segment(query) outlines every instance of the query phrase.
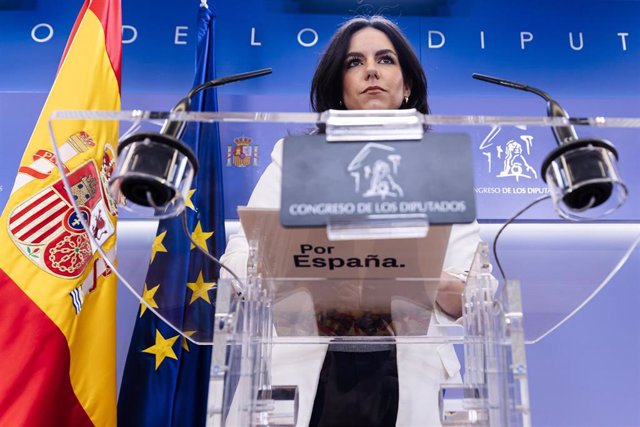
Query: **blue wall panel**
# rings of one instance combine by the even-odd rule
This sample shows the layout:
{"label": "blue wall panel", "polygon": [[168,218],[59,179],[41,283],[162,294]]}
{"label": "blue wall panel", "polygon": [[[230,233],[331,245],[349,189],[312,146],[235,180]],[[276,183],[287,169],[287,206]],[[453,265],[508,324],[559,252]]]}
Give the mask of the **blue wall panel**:
{"label": "blue wall panel", "polygon": [[[591,1],[537,2],[442,0],[431,14],[415,15],[416,6],[382,8],[402,27],[417,51],[428,75],[430,100],[434,114],[544,115],[544,102],[532,95],[471,80],[470,73],[481,72],[524,82],[547,91],[575,116],[640,116],[640,32],[640,1]],[[640,296],[636,283],[638,259],[636,254],[615,280],[588,307],[560,329],[528,350],[534,426],[639,426],[640,341],[636,314]],[[343,9],[334,1],[310,3],[304,0],[250,0],[242,2],[209,1],[218,11],[216,56],[218,76],[266,67],[275,69],[269,76],[220,88],[221,111],[308,111],[308,85],[319,56],[338,24],[355,12],[377,12],[381,8],[360,6],[354,1]],[[0,3],[0,147],[3,156],[0,171],[0,207],[5,205],[20,158],[52,82],[64,45],[82,1],[54,2],[33,0]],[[168,110],[189,88],[193,75],[197,1],[124,1],[123,6],[124,39],[122,89],[123,109]],[[305,128],[277,125],[261,131],[245,126],[225,126],[221,132],[224,155],[237,137],[250,137],[258,153],[255,163],[245,169],[224,164],[226,216],[235,219],[235,206],[246,203],[252,187],[269,161],[270,149],[278,138]],[[594,135],[611,139],[621,152],[621,172],[632,189],[640,189],[640,174],[634,163],[639,154],[637,131],[603,130]],[[505,219],[536,195],[511,195],[477,192],[479,217],[485,220]],[[506,182],[486,170],[486,153],[476,146],[477,188],[545,188],[539,178]],[[124,355],[137,304],[121,293],[119,328],[119,356]],[[542,159],[554,144],[548,129],[527,129],[536,138],[529,160],[537,172]],[[613,219],[631,222],[640,218],[640,202],[632,191],[629,201]],[[122,254],[144,252],[133,235],[120,242]],[[554,215],[548,204],[534,210],[530,218],[554,219]],[[585,269],[597,269],[598,258],[583,260]],[[511,134],[505,128],[503,138],[520,137]]]}

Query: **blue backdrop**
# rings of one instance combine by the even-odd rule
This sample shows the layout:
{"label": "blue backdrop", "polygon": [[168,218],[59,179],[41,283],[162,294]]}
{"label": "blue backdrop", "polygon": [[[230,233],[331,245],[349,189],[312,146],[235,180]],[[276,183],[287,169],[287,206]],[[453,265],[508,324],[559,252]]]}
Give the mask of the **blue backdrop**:
{"label": "blue backdrop", "polygon": [[[220,111],[308,111],[308,88],[316,61],[337,26],[352,13],[384,12],[399,23],[416,49],[427,72],[431,107],[435,114],[544,115],[544,102],[535,96],[472,80],[471,73],[478,72],[521,81],[548,91],[574,116],[635,116],[640,109],[639,42],[634,26],[640,18],[640,3],[633,1],[540,1],[535,4],[493,0],[489,3],[467,0],[426,2],[434,7],[420,9],[415,2],[407,2],[406,8],[381,6],[392,2],[372,1],[373,7],[354,1],[313,2],[305,0],[249,1],[238,7],[228,2],[219,2],[216,59],[218,76],[272,66],[273,75],[224,87],[219,92]],[[0,6],[0,47],[2,54],[0,73],[0,126],[4,159],[0,177],[0,207],[6,202],[18,161],[52,81],[63,46],[81,0],[70,1],[63,7],[47,1],[13,1]],[[167,110],[189,89],[194,59],[196,2],[164,1],[123,2],[123,108]],[[497,147],[514,137],[523,144],[522,134],[532,135],[527,159],[535,172],[554,143],[548,130],[535,129],[516,135],[499,134],[489,147],[475,146],[479,218],[503,220],[535,195],[532,189],[521,194],[507,193],[509,187],[544,188],[539,178],[498,177]],[[241,126],[225,126],[221,128],[227,218],[237,218],[236,206],[246,203],[251,190],[268,162],[273,143],[293,128],[272,126],[258,130]],[[233,149],[239,143],[249,144],[250,159],[245,164],[233,163]],[[629,203],[615,218],[622,219],[638,218],[640,204]],[[620,144],[619,148],[628,158],[637,157],[637,144]],[[635,168],[622,162],[621,168],[626,179],[637,182]],[[427,10],[431,16],[410,16],[406,15]],[[554,218],[549,209],[549,215],[539,210],[538,217]],[[490,150],[494,159],[493,169],[488,164]],[[599,136],[616,138],[615,132]],[[499,193],[488,190],[498,186]]]}
{"label": "blue backdrop", "polygon": [[[471,73],[478,72],[520,81],[546,90],[574,116],[638,116],[640,112],[640,31],[640,1],[582,0],[519,2],[510,1],[434,0],[428,14],[415,15],[416,6],[401,7],[361,6],[362,1],[248,0],[241,2],[216,1],[217,17],[216,75],[220,76],[272,66],[273,75],[224,87],[219,90],[219,111],[309,111],[308,86],[319,54],[338,25],[353,14],[382,12],[399,23],[418,53],[428,75],[430,103],[435,114],[544,115],[544,103],[535,96],[471,80]],[[638,402],[640,340],[633,314],[640,299],[637,286],[632,286],[638,271],[633,265],[577,318],[529,350],[531,394],[535,426],[640,425]],[[54,78],[61,53],[82,0],[71,0],[63,3],[38,0],[0,1],[0,145],[3,154],[0,172],[0,208],[6,203],[20,158]],[[169,110],[189,89],[193,79],[198,1],[158,0],[124,1],[123,6],[123,109]],[[539,178],[499,177],[495,164],[490,168],[486,159],[512,138],[526,144],[526,134],[532,137],[529,161],[535,171],[554,143],[547,129],[506,129],[498,131],[492,145],[475,146],[478,206],[480,220],[504,219],[535,196],[535,188],[545,188]],[[276,140],[295,128],[274,126],[260,132],[245,126],[221,127],[226,218],[236,218],[235,206],[245,204],[256,181],[269,162],[269,153]],[[635,166],[640,147],[624,133],[604,130],[597,135],[612,139],[620,149],[622,174],[632,188],[640,188],[640,174]],[[640,205],[632,193],[629,202],[613,219],[634,220],[640,217]],[[253,147],[247,164],[238,164],[228,152],[241,143]],[[555,218],[548,206],[535,212],[537,218]],[[525,188],[524,194],[514,194],[513,188]]]}

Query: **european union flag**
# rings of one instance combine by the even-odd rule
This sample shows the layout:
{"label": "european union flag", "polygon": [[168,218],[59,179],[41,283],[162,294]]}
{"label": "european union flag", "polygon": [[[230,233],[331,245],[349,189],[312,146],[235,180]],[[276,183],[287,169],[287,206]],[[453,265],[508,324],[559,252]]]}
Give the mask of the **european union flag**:
{"label": "european union flag", "polygon": [[[118,426],[196,426],[205,424],[211,359],[211,347],[194,345],[170,328],[142,304],[132,337],[124,372],[118,404]],[[143,298],[150,306],[156,308],[174,324],[188,333],[211,337],[211,330],[202,330],[212,326],[219,268],[205,257],[184,235],[181,217],[160,221],[152,249],[151,262],[144,287]],[[183,139],[196,153],[199,163],[198,173],[187,201],[188,225],[192,238],[216,257],[220,256],[225,246],[221,151],[217,124],[190,123]],[[199,12],[197,55],[194,87],[214,78],[214,12],[204,5]],[[193,111],[217,111],[216,90],[208,90],[196,95],[191,103]]]}

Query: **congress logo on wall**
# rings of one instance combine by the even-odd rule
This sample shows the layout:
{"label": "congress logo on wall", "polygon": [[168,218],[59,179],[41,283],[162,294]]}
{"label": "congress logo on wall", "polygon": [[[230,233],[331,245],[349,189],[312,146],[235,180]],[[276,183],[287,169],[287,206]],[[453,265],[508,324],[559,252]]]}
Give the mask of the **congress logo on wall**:
{"label": "congress logo on wall", "polygon": [[475,162],[476,174],[475,191],[479,205],[479,210],[488,217],[493,215],[500,209],[508,215],[515,213],[534,198],[550,194],[549,190],[541,176],[540,167],[543,158],[554,146],[550,130],[545,128],[532,128],[524,126],[496,126],[475,134]]}
{"label": "congress logo on wall", "polygon": [[515,135],[505,137],[500,135],[502,128],[499,126],[494,126],[482,142],[480,148],[482,155],[486,157],[487,167],[488,171],[491,175],[501,179],[508,178],[513,178],[517,183],[521,180],[530,180],[538,178],[538,173],[531,165],[529,160],[533,146],[534,136],[527,132],[526,127],[522,126],[516,126],[515,129],[522,130]]}

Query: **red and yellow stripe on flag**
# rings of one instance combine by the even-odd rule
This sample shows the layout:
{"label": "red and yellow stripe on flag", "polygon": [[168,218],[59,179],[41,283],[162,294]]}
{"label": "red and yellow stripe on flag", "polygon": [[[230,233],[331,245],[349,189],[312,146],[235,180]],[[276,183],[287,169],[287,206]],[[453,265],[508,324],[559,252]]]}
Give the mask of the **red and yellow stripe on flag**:
{"label": "red and yellow stripe on flag", "polygon": [[116,425],[115,318],[116,278],[100,257],[83,229],[62,184],[57,164],[63,163],[73,191],[73,196],[89,224],[91,233],[109,256],[115,258],[115,207],[106,186],[114,165],[114,154],[118,136],[118,122],[70,120],[54,124],[61,159],[53,156],[48,128],[48,119],[54,110],[118,110],[120,106],[121,32],[121,0],[85,0],[66,47],[55,81],[24,153],[12,192],[0,219],[0,403],[0,426],[54,426]]}

